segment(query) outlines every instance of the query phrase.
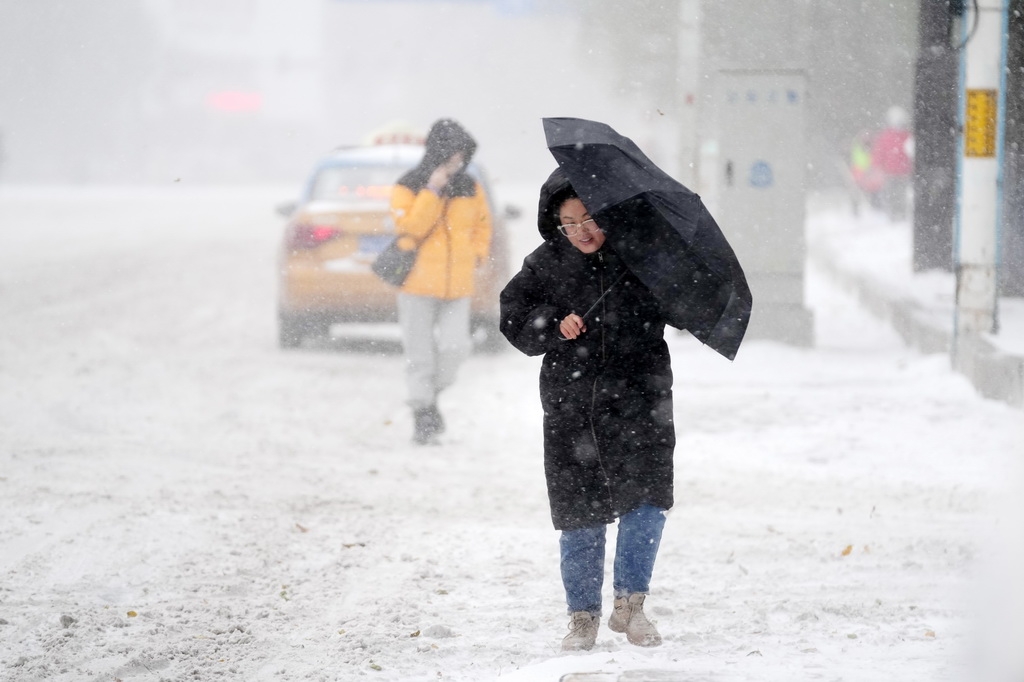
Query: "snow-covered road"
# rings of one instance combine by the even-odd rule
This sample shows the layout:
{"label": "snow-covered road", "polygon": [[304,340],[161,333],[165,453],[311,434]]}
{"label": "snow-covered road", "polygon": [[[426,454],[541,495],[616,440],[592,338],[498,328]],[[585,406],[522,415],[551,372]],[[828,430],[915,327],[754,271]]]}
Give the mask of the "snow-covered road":
{"label": "snow-covered road", "polygon": [[[685,335],[670,335],[676,380],[677,506],[670,515],[648,603],[666,640],[662,648],[640,651],[603,626],[594,652],[566,655],[558,649],[567,622],[543,483],[536,360],[513,353],[474,356],[441,404],[450,425],[443,447],[411,446],[400,353],[342,342],[284,353],[275,346],[275,257],[282,220],[272,212],[287,190],[38,190],[0,189],[0,680],[481,680],[554,681],[567,672],[671,671],[654,680],[996,680],[1022,663],[1004,643],[1023,636],[1019,546],[1020,459],[1024,458],[1024,418],[1019,410],[979,398],[942,356],[917,355],[814,271],[808,274],[808,304],[815,310],[818,344],[810,350],[750,340],[731,364]],[[529,190],[509,189],[527,216],[511,224],[518,255],[535,242]]]}

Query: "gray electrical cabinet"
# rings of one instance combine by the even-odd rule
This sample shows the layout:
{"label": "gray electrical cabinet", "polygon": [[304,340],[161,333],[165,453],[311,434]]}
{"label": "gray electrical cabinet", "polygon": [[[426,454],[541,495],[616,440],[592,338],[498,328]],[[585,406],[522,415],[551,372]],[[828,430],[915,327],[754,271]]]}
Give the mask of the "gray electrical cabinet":
{"label": "gray electrical cabinet", "polygon": [[725,70],[717,71],[714,92],[714,109],[717,123],[714,189],[717,219],[739,259],[752,290],[754,303],[747,337],[772,339],[797,345],[813,345],[813,315],[804,305],[806,162],[804,121],[807,75],[801,70]]}

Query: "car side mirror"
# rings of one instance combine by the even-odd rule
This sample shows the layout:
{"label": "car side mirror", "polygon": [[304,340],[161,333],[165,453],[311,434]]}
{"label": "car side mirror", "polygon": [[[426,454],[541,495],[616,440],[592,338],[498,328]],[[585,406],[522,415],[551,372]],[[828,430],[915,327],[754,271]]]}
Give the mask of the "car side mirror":
{"label": "car side mirror", "polygon": [[297,202],[289,201],[277,205],[275,209],[277,213],[285,217],[291,216],[295,211],[297,207]]}
{"label": "car side mirror", "polygon": [[504,216],[506,219],[513,220],[518,219],[522,214],[520,207],[516,205],[509,204],[504,206]]}

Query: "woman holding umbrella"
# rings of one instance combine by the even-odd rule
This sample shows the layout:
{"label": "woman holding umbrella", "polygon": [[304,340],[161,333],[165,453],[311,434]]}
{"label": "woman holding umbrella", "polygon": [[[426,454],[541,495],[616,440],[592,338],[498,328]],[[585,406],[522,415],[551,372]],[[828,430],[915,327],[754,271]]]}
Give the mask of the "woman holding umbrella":
{"label": "woman holding umbrella", "polygon": [[501,331],[516,348],[529,356],[544,355],[539,385],[544,413],[544,464],[553,525],[560,532],[561,572],[570,618],[569,633],[562,641],[563,650],[587,650],[595,645],[601,615],[606,526],[618,520],[613,579],[614,609],[607,625],[637,646],[658,646],[662,638],[643,610],[668,508],[673,506],[673,454],[675,442],[670,357],[663,335],[666,319],[651,291],[627,268],[562,171],[556,169],[541,188],[538,225],[544,243],[525,259],[522,269],[501,292]]}

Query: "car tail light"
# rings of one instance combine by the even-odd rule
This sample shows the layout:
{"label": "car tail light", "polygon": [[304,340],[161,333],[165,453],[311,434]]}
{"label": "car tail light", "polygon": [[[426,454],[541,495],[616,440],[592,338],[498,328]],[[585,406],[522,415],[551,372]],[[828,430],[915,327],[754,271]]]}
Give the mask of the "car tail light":
{"label": "car tail light", "polygon": [[288,247],[293,250],[301,250],[312,249],[332,240],[342,236],[342,232],[333,226],[299,223],[292,226],[289,230],[286,242]]}

